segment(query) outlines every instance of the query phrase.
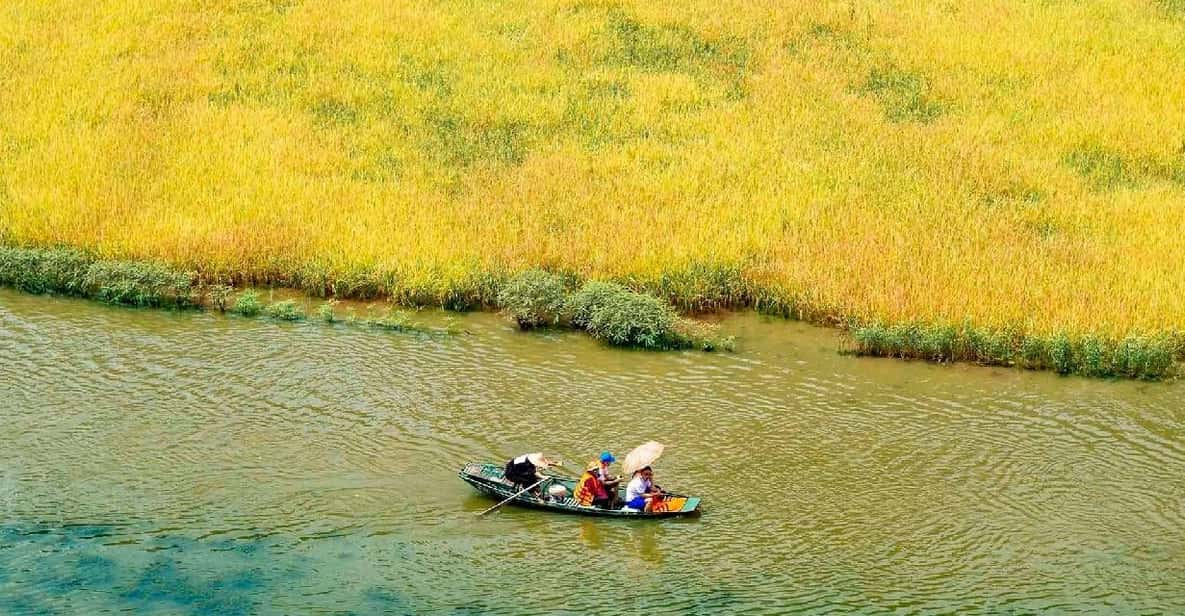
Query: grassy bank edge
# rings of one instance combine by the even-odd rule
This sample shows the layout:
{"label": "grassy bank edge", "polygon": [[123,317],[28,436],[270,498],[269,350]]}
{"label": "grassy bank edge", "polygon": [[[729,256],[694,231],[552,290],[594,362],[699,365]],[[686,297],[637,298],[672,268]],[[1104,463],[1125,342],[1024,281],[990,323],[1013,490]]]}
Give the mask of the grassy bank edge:
{"label": "grassy bank edge", "polygon": [[[127,305],[186,309],[206,306],[252,316],[259,314],[282,320],[298,320],[306,317],[291,301],[250,309],[251,298],[243,309],[231,303],[237,287],[260,283],[295,288],[315,297],[363,300],[385,298],[401,306],[438,306],[448,310],[502,309],[524,329],[556,326],[580,329],[611,344],[657,348],[731,348],[732,343],[706,324],[676,315],[749,307],[759,312],[840,328],[849,334],[845,351],[858,355],[1015,367],[1094,377],[1120,377],[1154,380],[1179,377],[1185,354],[1185,333],[1164,332],[1118,338],[1065,332],[1043,335],[1012,329],[980,328],[972,324],[886,323],[850,316],[803,293],[792,293],[755,283],[740,265],[697,264],[651,278],[629,277],[611,281],[582,281],[577,274],[536,270],[512,273],[473,269],[464,275],[415,284],[391,274],[362,271],[336,276],[326,268],[306,267],[289,276],[242,277],[205,275],[196,271],[181,271],[157,262],[107,260],[75,248],[29,248],[0,245],[0,284],[35,293],[56,293]],[[393,309],[389,315],[369,315],[360,321],[393,330],[407,327],[406,315]],[[335,321],[332,299],[316,311],[322,320]]]}
{"label": "grassy bank edge", "polygon": [[[160,262],[103,259],[77,248],[25,248],[0,244],[0,285],[36,294],[52,293],[127,306],[174,309],[196,309],[209,308],[246,317],[262,317],[280,321],[299,321],[311,318],[326,322],[342,322],[386,330],[432,332],[414,321],[409,313],[396,306],[439,306],[453,311],[477,308],[502,308],[523,328],[558,326],[580,330],[611,345],[659,350],[673,349],[732,350],[733,339],[721,336],[716,326],[679,316],[669,302],[613,283],[590,282],[576,288],[572,278],[533,269],[513,277],[485,276],[478,285],[463,285],[434,292],[395,293],[391,280],[360,282],[356,279],[334,284],[292,284],[293,280],[273,279],[271,284],[291,287],[326,299],[310,315],[302,304],[293,299],[265,302],[255,288],[236,289],[243,281],[207,277],[196,271],[182,271]],[[376,311],[373,305],[360,317],[352,306],[340,315],[335,308],[339,299],[362,300],[384,298],[390,300],[385,310]],[[536,313],[548,306],[555,307],[554,312],[527,318],[524,311]],[[532,284],[542,276],[545,284]],[[445,331],[455,334],[451,325]]]}

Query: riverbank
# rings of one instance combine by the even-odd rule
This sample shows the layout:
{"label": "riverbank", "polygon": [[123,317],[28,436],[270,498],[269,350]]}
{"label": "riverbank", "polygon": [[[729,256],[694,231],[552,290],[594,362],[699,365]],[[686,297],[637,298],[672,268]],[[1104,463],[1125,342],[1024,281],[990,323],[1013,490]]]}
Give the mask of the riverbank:
{"label": "riverbank", "polygon": [[[162,263],[105,260],[87,252],[69,248],[45,249],[0,246],[0,283],[31,293],[56,293],[116,304],[180,309],[207,308],[281,320],[347,320],[385,329],[415,329],[412,318],[399,307],[439,307],[454,311],[478,309],[503,311],[524,329],[553,326],[580,329],[610,344],[660,349],[669,348],[731,349],[735,342],[707,323],[676,315],[675,306],[685,315],[718,310],[745,309],[841,328],[850,338],[843,351],[859,355],[1005,366],[1095,377],[1158,379],[1178,377],[1185,354],[1185,338],[1178,332],[1111,337],[1062,331],[1049,334],[977,326],[969,321],[958,325],[914,323],[888,324],[863,320],[811,302],[808,296],[782,295],[749,282],[737,269],[705,268],[652,281],[633,281],[636,292],[623,284],[580,280],[574,276],[531,270],[513,275],[489,273],[469,277],[467,283],[425,290],[395,278],[363,273],[341,281],[303,275],[254,282],[288,286],[325,301],[310,309],[290,298],[265,303],[256,290],[241,287],[245,281],[174,269]],[[388,299],[389,308],[359,317],[354,311],[345,316],[336,312],[334,300],[373,300]]]}
{"label": "riverbank", "polygon": [[[103,259],[85,251],[71,248],[39,249],[0,246],[0,284],[35,294],[53,293],[127,306],[178,309],[212,309],[248,317],[260,317],[284,321],[299,321],[311,318],[327,322],[346,321],[384,330],[424,330],[404,308],[439,307],[454,311],[477,309],[501,310],[523,329],[558,327],[580,330],[610,345],[658,350],[676,349],[733,350],[734,339],[721,335],[713,324],[679,316],[672,305],[657,297],[633,291],[621,284],[591,281],[582,284],[570,277],[534,269],[511,276],[488,276],[482,293],[469,288],[451,289],[429,301],[424,295],[401,295],[379,285],[355,286],[346,281],[296,289],[324,300],[315,307],[284,294],[277,300],[271,292],[266,302],[258,289],[235,286],[236,280],[213,278],[195,271],[182,271],[161,263]],[[354,306],[338,311],[339,300],[369,300],[384,299],[384,307],[368,304],[362,316]],[[272,280],[273,285],[285,288],[292,281]]]}

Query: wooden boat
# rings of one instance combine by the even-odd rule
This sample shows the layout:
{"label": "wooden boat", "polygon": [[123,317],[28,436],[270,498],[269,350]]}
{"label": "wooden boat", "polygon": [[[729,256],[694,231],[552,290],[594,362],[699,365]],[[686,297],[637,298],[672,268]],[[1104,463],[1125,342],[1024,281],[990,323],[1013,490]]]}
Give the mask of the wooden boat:
{"label": "wooden boat", "polygon": [[[571,496],[558,500],[549,498],[544,501],[528,492],[517,496],[510,504],[567,513],[596,516],[631,518],[663,518],[699,514],[700,498],[668,493],[660,506],[663,510],[649,513],[614,509],[605,509],[581,505]],[[501,465],[481,463],[469,463],[458,473],[460,478],[481,492],[500,501],[509,498],[521,489],[504,477],[504,471]],[[562,485],[567,488],[569,495],[573,494],[577,479],[555,476],[540,486],[541,493],[545,494],[551,485]]]}

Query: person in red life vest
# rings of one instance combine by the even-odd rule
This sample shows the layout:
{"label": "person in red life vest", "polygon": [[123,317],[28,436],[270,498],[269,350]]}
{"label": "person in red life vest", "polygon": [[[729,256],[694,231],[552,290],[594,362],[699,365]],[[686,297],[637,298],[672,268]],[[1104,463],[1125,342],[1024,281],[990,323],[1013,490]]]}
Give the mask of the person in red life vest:
{"label": "person in red life vest", "polygon": [[574,490],[574,497],[580,505],[585,506],[603,507],[604,503],[608,502],[609,496],[598,474],[601,465],[598,460],[592,460],[586,465],[586,469],[582,474]]}

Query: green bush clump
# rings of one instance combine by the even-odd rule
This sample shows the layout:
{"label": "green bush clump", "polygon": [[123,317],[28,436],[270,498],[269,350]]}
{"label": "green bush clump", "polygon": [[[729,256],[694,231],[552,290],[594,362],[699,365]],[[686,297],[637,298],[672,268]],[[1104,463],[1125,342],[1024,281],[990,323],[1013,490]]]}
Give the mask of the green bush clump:
{"label": "green bush clump", "polygon": [[567,286],[562,276],[534,268],[521,273],[509,280],[497,295],[497,303],[504,312],[514,319],[520,329],[527,330],[535,327],[557,325],[565,315],[567,306]]}
{"label": "green bush clump", "polygon": [[1031,369],[1051,369],[1061,374],[1078,374],[1091,377],[1109,377],[1120,376],[1150,380],[1170,377],[1176,375],[1176,360],[1183,350],[1180,341],[1172,336],[1130,336],[1119,341],[1088,335],[1075,339],[1063,332],[1047,337],[1036,335],[1022,335],[1012,330],[991,330],[971,327],[968,323],[959,329],[908,324],[887,326],[878,323],[855,324],[850,329],[856,355],[926,359],[934,361],[963,360],[987,365],[1018,366]]}
{"label": "green bush clump", "polygon": [[263,309],[263,304],[257,291],[253,289],[245,289],[238,297],[235,302],[232,312],[246,317],[253,317],[259,315]]}
{"label": "green bush clump", "polygon": [[615,345],[632,346],[655,349],[683,346],[673,330],[678,318],[673,307],[667,302],[655,297],[634,292],[619,284],[593,281],[584,285],[570,300],[568,309],[573,325],[585,330],[595,338],[603,340]]}
{"label": "green bush clump", "polygon": [[967,355],[964,359],[968,359],[986,365],[1002,365],[1006,366],[1014,364],[1015,346],[1013,337],[1009,332],[980,328],[973,328],[968,325],[964,325],[962,332]]}
{"label": "green bush clump", "polygon": [[855,354],[879,357],[891,357],[896,351],[890,340],[888,328],[876,323],[865,325],[858,325],[849,330],[855,346],[853,350]]}
{"label": "green bush clump", "polygon": [[410,314],[405,311],[399,310],[392,307],[384,314],[376,315],[370,312],[364,322],[367,326],[394,331],[411,331],[419,329],[412,321]]}
{"label": "green bush clump", "polygon": [[269,305],[264,309],[264,315],[272,319],[290,321],[297,321],[305,319],[305,314],[295,301],[290,299],[276,302]]}
{"label": "green bush clump", "polygon": [[158,263],[115,261],[96,261],[88,269],[84,284],[88,295],[103,302],[146,307],[171,306],[181,308],[195,305],[194,296],[194,273],[176,271]]}
{"label": "green bush clump", "polygon": [[585,328],[591,320],[596,312],[607,306],[621,296],[631,293],[629,289],[619,284],[596,281],[586,282],[569,300],[565,310],[573,326],[580,328]]}
{"label": "green bush clump", "polygon": [[735,350],[735,336],[720,337],[719,326],[685,318],[677,318],[672,333],[673,347],[684,348],[693,348],[708,352],[722,350],[731,352]]}
{"label": "green bush clump", "polygon": [[1073,345],[1067,335],[1060,332],[1053,336],[1049,343],[1048,348],[1049,361],[1054,370],[1060,374],[1070,374],[1076,370]]}
{"label": "green bush clump", "polygon": [[[447,284],[421,285],[391,298],[416,303],[438,303],[448,309],[459,310],[494,304],[501,307],[522,329],[567,323],[611,344],[655,349],[698,348],[707,351],[734,348],[734,338],[722,338],[715,326],[678,317],[674,307],[666,300],[636,291],[616,283],[590,282],[571,295],[574,279],[535,268],[508,279],[500,272],[483,270]],[[235,297],[234,287],[221,283],[198,284],[196,273],[176,271],[160,263],[106,260],[97,260],[88,253],[73,249],[29,249],[0,246],[0,283],[33,293],[54,292],[90,298],[110,303],[151,307],[201,307],[204,303],[217,310],[249,317],[261,315],[280,320],[300,320],[308,317],[294,299],[265,304],[257,290],[245,289]],[[705,266],[695,266],[679,276],[659,280],[659,292],[691,284],[699,289],[686,307],[716,307],[741,300],[747,292],[736,268]],[[317,265],[301,270],[300,275],[288,281],[320,295],[343,293],[359,297],[378,295],[399,287],[391,276],[360,270],[333,283],[327,266]],[[361,320],[348,308],[346,320],[388,330],[423,331],[406,312],[393,309],[378,316],[370,312]],[[315,316],[325,322],[337,322],[334,299],[319,305]],[[727,288],[721,294],[713,294],[707,281],[725,281]],[[450,324],[448,332],[461,331],[458,325]]]}
{"label": "green bush clump", "polygon": [[82,251],[66,248],[42,249],[0,247],[0,284],[9,285],[30,293],[58,293],[90,298],[110,303],[140,306],[154,306],[191,307],[199,304],[195,297],[195,273],[177,271],[159,263],[103,260],[97,260]]}
{"label": "green bush clump", "polygon": [[1145,337],[1141,336],[1130,336],[1120,341],[1113,351],[1112,368],[1115,374],[1142,379],[1157,379],[1171,373],[1174,367],[1174,361],[1180,350],[1178,342],[1168,336]]}
{"label": "green bush clump", "polygon": [[30,249],[10,247],[0,247],[0,285],[8,285],[29,293],[42,294],[51,292],[72,295],[85,295],[85,284],[87,272],[93,259],[84,252],[73,249]]}
{"label": "green bush clump", "polygon": [[1050,348],[1046,339],[1036,336],[1029,336],[1022,339],[1018,355],[1018,364],[1023,367],[1029,369],[1036,370],[1045,368],[1049,366]]}
{"label": "green bush clump", "polygon": [[946,361],[952,359],[954,340],[943,337],[946,330],[931,332],[912,324],[887,326],[876,323],[854,326],[851,333],[856,344],[855,354],[886,357],[917,358],[939,361]]}
{"label": "green bush clump", "polygon": [[1094,336],[1084,336],[1079,340],[1077,357],[1078,361],[1078,371],[1087,376],[1101,377],[1111,375],[1108,359],[1108,350],[1104,341]]}
{"label": "green bush clump", "polygon": [[495,272],[487,271],[483,269],[477,269],[454,281],[437,297],[437,302],[443,309],[456,312],[463,312],[487,306],[497,305],[500,291],[505,285],[505,277]]}
{"label": "green bush clump", "polygon": [[335,307],[338,302],[332,299],[323,303],[318,307],[317,312],[318,318],[327,323],[332,323],[338,320],[337,319],[335,311]]}
{"label": "green bush clump", "polygon": [[955,349],[957,338],[957,331],[950,327],[933,327],[931,328],[919,328],[915,330],[918,349],[922,357],[928,360],[938,362],[948,362],[954,359]]}

